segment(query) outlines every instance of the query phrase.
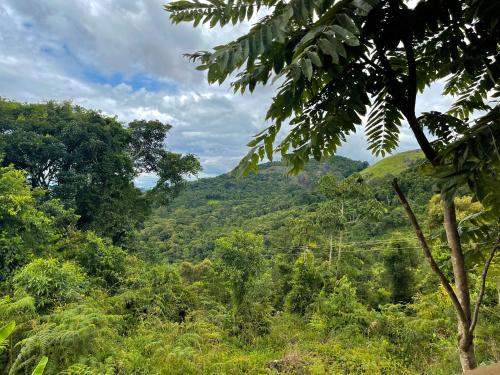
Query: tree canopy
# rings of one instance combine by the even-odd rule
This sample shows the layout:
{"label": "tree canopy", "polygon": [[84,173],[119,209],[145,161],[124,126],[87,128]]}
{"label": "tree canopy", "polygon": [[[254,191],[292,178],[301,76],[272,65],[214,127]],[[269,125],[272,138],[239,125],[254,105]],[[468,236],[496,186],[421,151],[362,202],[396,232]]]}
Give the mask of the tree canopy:
{"label": "tree canopy", "polygon": [[[69,103],[23,104],[0,100],[0,154],[4,156],[1,164],[5,166],[12,164],[17,168],[25,170],[32,187],[48,189],[51,197],[58,198],[69,207],[73,208],[79,217],[78,224],[80,228],[93,229],[120,242],[127,233],[140,226],[154,204],[168,202],[179,193],[186,175],[197,173],[201,167],[195,156],[176,154],[165,149],[165,141],[170,125],[155,121],[136,120],[124,127],[117,119]],[[135,187],[133,181],[140,173],[154,173],[159,177],[155,186],[145,194]]]}

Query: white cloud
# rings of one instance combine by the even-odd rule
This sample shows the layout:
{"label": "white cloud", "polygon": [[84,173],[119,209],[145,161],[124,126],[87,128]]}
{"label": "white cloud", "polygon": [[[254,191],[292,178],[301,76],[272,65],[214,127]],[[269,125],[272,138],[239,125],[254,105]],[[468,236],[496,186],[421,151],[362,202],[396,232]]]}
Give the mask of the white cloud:
{"label": "white cloud", "polygon": [[[174,125],[167,144],[170,149],[181,152],[191,152],[199,155],[205,170],[203,175],[213,175],[230,170],[247,151],[245,145],[251,137],[265,127],[265,113],[274,91],[273,87],[259,88],[252,94],[234,95],[227,85],[210,87],[206,84],[205,73],[197,71],[181,54],[208,48],[242,34],[249,25],[219,29],[193,28],[189,25],[171,25],[161,0],[73,0],[4,0],[0,5],[0,96],[22,101],[69,100],[89,108],[98,109],[109,115],[117,115],[120,120],[126,122],[136,118],[157,119]],[[338,152],[353,159],[373,161],[373,157],[367,150],[362,130],[352,137]],[[434,89],[419,98],[419,108],[435,110],[446,104],[440,97],[438,92]],[[160,86],[156,89],[134,87],[132,80],[138,75],[148,77]],[[417,148],[410,133],[405,128],[401,138],[401,149]],[[113,76],[120,74],[115,83]]]}

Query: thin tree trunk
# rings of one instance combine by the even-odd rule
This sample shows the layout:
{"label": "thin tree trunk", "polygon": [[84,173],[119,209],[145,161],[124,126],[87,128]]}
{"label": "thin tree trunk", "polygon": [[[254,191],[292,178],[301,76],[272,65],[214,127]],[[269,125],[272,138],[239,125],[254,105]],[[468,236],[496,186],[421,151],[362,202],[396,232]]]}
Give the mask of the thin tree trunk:
{"label": "thin tree trunk", "polygon": [[500,278],[497,278],[496,282],[497,294],[497,305],[500,306]]}
{"label": "thin tree trunk", "polygon": [[338,280],[339,278],[340,262],[341,258],[342,244],[342,237],[343,233],[341,232],[340,231],[339,240],[338,249],[338,253],[336,265],[336,275],[335,279]]}
{"label": "thin tree trunk", "polygon": [[333,237],[334,236],[330,235],[330,243],[329,260],[329,269],[331,269],[332,260],[333,246]]}
{"label": "thin tree trunk", "polygon": [[444,219],[444,223],[450,249],[452,256],[452,262],[455,279],[456,291],[454,291],[447,279],[435,261],[415,215],[414,214],[396,179],[393,182],[393,186],[406,212],[418,238],[426,258],[434,272],[439,278],[441,282],[451,299],[456,311],[458,319],[459,347],[459,353],[460,361],[463,371],[474,369],[476,366],[473,341],[473,330],[471,330],[471,311],[470,298],[467,279],[467,275],[457,227],[455,209],[453,202],[443,201]]}
{"label": "thin tree trunk", "polygon": [[[393,185],[410,219],[433,271],[440,277],[441,282],[445,287],[454,305],[458,318],[459,348],[460,361],[463,371],[474,369],[476,365],[473,342],[474,324],[471,324],[471,306],[467,275],[456,219],[455,207],[453,201],[445,198],[443,193],[442,198],[444,217],[444,225],[450,250],[456,291],[452,289],[444,275],[435,262],[420,229],[417,221],[406,199],[400,190],[396,180]],[[417,67],[412,34],[407,34],[402,39],[407,61],[408,71],[406,83],[407,89],[407,95],[399,104],[399,108],[406,118],[415,137],[428,161],[435,167],[439,166],[442,162],[439,155],[427,138],[420,123],[415,114],[415,108],[417,93]],[[395,73],[380,47],[377,44],[377,50],[382,63],[387,71],[386,76],[394,82]],[[477,312],[481,301],[479,297],[473,320],[477,320]]]}
{"label": "thin tree trunk", "polygon": [[465,319],[465,321],[458,320],[459,344],[459,348],[460,360],[463,371],[474,369],[476,364],[473,341],[473,334],[470,330],[471,318],[471,307],[469,290],[467,273],[456,220],[456,211],[453,201],[443,199],[444,226],[446,233],[448,245],[451,253],[451,259],[455,281],[455,291],[463,311]]}

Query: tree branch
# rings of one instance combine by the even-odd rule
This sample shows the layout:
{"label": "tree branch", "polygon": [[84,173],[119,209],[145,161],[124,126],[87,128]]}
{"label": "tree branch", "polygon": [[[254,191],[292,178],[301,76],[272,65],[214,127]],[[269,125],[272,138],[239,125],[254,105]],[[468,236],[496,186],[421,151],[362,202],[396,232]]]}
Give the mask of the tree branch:
{"label": "tree branch", "polygon": [[488,270],[496,252],[496,251],[500,246],[500,238],[494,246],[484,266],[481,276],[481,284],[479,293],[474,309],[472,317],[471,324],[469,328],[469,334],[472,335],[474,331],[478,319],[479,309],[483,299],[485,290],[486,278]]}
{"label": "tree branch", "polygon": [[[427,159],[435,166],[439,165],[438,154],[431,145],[424,133],[420,124],[416,117],[415,112],[416,93],[417,89],[416,84],[416,66],[413,48],[411,45],[411,39],[409,44],[405,43],[405,50],[407,50],[408,67],[409,71],[408,86],[406,89],[408,98],[404,98],[404,89],[401,84],[397,79],[394,71],[391,66],[389,59],[385,55],[384,50],[380,44],[376,39],[375,44],[376,50],[386,78],[388,82],[389,92],[395,100],[396,107],[401,111],[406,118],[411,129],[419,145]],[[409,98],[411,92],[411,99]]]}
{"label": "tree branch", "polygon": [[441,283],[447,292],[457,312],[458,316],[462,323],[466,324],[467,322],[464,311],[454,291],[449,282],[435,261],[415,215],[412,210],[403,192],[402,192],[396,179],[393,179],[392,185],[407,215],[420,243],[422,249],[425,257],[434,273],[437,275]]}
{"label": "tree branch", "polygon": [[408,70],[408,77],[406,90],[407,94],[406,102],[402,112],[405,116],[419,144],[427,159],[435,166],[439,165],[438,155],[428,140],[423,131],[421,125],[415,115],[415,110],[417,91],[417,80],[416,63],[414,51],[412,44],[412,34],[404,36],[403,43],[407,60]]}
{"label": "tree branch", "polygon": [[414,52],[412,44],[412,34],[406,35],[403,39],[403,44],[407,60],[408,70],[407,98],[407,102],[408,110],[414,112],[415,108],[417,92],[417,81],[416,64]]}
{"label": "tree branch", "polygon": [[398,86],[400,82],[398,82],[394,71],[391,66],[389,61],[378,39],[375,39],[375,47],[381,64],[386,77],[390,83],[394,88]]}

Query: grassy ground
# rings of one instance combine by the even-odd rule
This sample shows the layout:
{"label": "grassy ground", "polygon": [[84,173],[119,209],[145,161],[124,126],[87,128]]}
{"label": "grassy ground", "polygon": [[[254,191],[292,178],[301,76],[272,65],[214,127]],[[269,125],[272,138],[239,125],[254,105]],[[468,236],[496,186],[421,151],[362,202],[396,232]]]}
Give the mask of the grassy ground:
{"label": "grassy ground", "polygon": [[381,177],[385,175],[390,173],[394,175],[398,175],[406,169],[407,169],[410,163],[416,160],[423,158],[423,153],[419,150],[411,150],[387,157],[380,161],[368,167],[360,172],[363,176],[370,177]]}

